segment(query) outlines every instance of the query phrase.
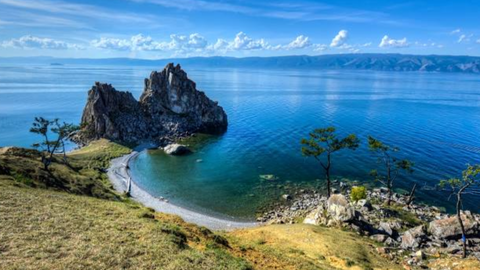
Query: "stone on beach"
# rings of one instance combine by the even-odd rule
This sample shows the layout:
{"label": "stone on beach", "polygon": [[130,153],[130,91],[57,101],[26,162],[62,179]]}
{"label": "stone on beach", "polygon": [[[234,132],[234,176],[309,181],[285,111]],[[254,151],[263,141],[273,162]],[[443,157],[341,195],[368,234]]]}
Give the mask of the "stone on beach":
{"label": "stone on beach", "polygon": [[172,144],[168,145],[165,147],[163,149],[166,154],[173,155],[183,155],[191,153],[191,151],[187,146],[174,143],[176,144]]}

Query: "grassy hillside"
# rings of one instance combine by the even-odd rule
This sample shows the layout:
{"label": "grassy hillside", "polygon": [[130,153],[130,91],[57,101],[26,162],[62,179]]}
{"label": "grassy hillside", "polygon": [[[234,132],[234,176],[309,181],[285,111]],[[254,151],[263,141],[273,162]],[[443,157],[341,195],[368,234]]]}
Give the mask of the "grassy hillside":
{"label": "grassy hillside", "polygon": [[120,199],[117,194],[113,191],[104,170],[108,167],[110,159],[130,153],[131,149],[127,147],[104,140],[99,140],[84,148],[73,152],[68,155],[68,164],[64,164],[62,156],[56,156],[56,162],[52,163],[49,171],[45,171],[42,166],[40,153],[35,150],[11,147],[2,149],[0,153],[0,175],[8,175],[15,179],[17,183],[20,183],[31,187],[35,187],[65,191],[71,193],[91,196],[99,198],[110,199]]}
{"label": "grassy hillside", "polygon": [[[214,233],[207,229],[186,223],[178,217],[155,212],[113,191],[104,171],[110,159],[130,152],[129,148],[102,140],[69,155],[69,165],[62,164],[60,157],[49,172],[42,171],[39,152],[16,148],[0,149],[0,269],[297,269],[301,270],[320,269],[403,269],[399,265],[379,255],[373,242],[349,232],[337,229],[303,225],[283,225],[267,226],[224,233]],[[455,262],[456,266],[476,267],[475,261],[468,264]],[[452,260],[436,262],[440,265],[452,264]]]}
{"label": "grassy hillside", "polygon": [[155,213],[134,203],[109,201],[82,196],[76,196],[61,192],[11,186],[6,180],[1,181],[0,196],[0,269],[251,269],[247,262],[229,254],[226,247],[221,245],[226,241],[207,230],[185,224],[177,225],[175,218]]}

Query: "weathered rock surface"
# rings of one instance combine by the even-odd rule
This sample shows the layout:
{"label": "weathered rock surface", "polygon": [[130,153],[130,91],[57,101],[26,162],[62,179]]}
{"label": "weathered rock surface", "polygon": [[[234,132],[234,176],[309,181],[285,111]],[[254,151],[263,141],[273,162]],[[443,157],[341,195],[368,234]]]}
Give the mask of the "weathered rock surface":
{"label": "weathered rock surface", "polygon": [[175,144],[170,144],[163,148],[164,152],[170,155],[183,155],[191,153],[191,151],[187,146],[179,144],[173,143]]}
{"label": "weathered rock surface", "polygon": [[415,249],[421,247],[421,246],[425,241],[427,237],[425,231],[425,226],[421,225],[408,230],[402,235],[401,240],[401,247],[405,249]]}
{"label": "weathered rock surface", "polygon": [[334,194],[328,199],[327,204],[327,211],[330,217],[335,221],[339,221],[344,222],[349,221],[354,219],[355,215],[353,207],[350,206],[347,200],[344,195],[338,194]]}
{"label": "weathered rock surface", "polygon": [[196,84],[188,78],[186,72],[181,69],[180,65],[174,66],[171,62],[160,72],[152,72],[149,79],[145,79],[144,90],[138,102],[131,93],[118,91],[110,85],[97,82],[88,93],[88,100],[83,112],[81,123],[82,129],[76,137],[76,141],[84,143],[101,138],[105,138],[118,141],[138,143],[145,142],[152,142],[163,143],[198,132],[216,134],[224,132],[228,125],[227,116],[222,107],[207,97],[205,93],[196,89]]}
{"label": "weathered rock surface", "polygon": [[[446,239],[460,239],[462,234],[461,228],[459,224],[456,215],[448,218],[437,220],[431,221],[428,228],[428,232],[437,238]],[[466,235],[473,235],[478,234],[478,225],[474,218],[471,214],[462,214],[461,216],[465,227]]]}

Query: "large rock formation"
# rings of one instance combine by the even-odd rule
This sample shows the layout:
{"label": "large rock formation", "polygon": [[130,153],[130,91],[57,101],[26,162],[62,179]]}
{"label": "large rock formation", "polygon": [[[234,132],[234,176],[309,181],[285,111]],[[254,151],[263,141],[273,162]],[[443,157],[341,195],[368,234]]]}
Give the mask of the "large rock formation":
{"label": "large rock formation", "polygon": [[82,129],[76,137],[77,142],[84,143],[101,138],[105,138],[118,141],[135,143],[150,142],[165,143],[179,137],[183,137],[197,132],[213,134],[223,133],[227,127],[227,117],[222,107],[207,97],[204,92],[197,90],[195,82],[190,80],[180,66],[170,63],[160,72],[152,72],[149,79],[145,79],[144,90],[138,102],[131,93],[117,91],[110,85],[97,82],[88,93],[88,100],[83,112],[81,123]]}

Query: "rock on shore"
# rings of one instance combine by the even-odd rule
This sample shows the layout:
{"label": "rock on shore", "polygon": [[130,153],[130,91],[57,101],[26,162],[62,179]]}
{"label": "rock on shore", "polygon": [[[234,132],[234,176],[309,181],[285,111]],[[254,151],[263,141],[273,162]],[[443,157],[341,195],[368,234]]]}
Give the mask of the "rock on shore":
{"label": "rock on shore", "polygon": [[[264,213],[257,221],[269,224],[276,223],[293,223],[303,219],[303,223],[333,227],[342,227],[353,231],[376,241],[383,245],[379,252],[399,261],[405,261],[406,265],[415,266],[424,265],[423,259],[426,254],[431,256],[441,254],[460,254],[462,249],[462,239],[461,230],[456,216],[441,212],[437,207],[413,203],[407,206],[408,196],[395,193],[391,207],[385,204],[388,194],[386,189],[381,188],[366,192],[368,198],[354,202],[349,199],[350,193],[348,189],[343,194],[334,194],[328,199],[315,191],[295,193],[289,203]],[[469,255],[480,259],[480,215],[463,210],[461,216],[465,226]]]}
{"label": "rock on shore", "polygon": [[218,134],[224,132],[228,125],[227,116],[222,107],[207,97],[204,92],[197,90],[195,82],[189,79],[186,72],[177,64],[170,63],[160,72],[153,71],[149,78],[145,79],[143,92],[138,102],[131,93],[118,91],[111,85],[97,82],[88,93],[88,100],[83,112],[81,123],[82,128],[75,138],[77,142],[84,144],[97,139],[104,138],[112,140],[132,143],[153,142],[163,144],[180,137],[184,137],[197,132],[213,134]]}

